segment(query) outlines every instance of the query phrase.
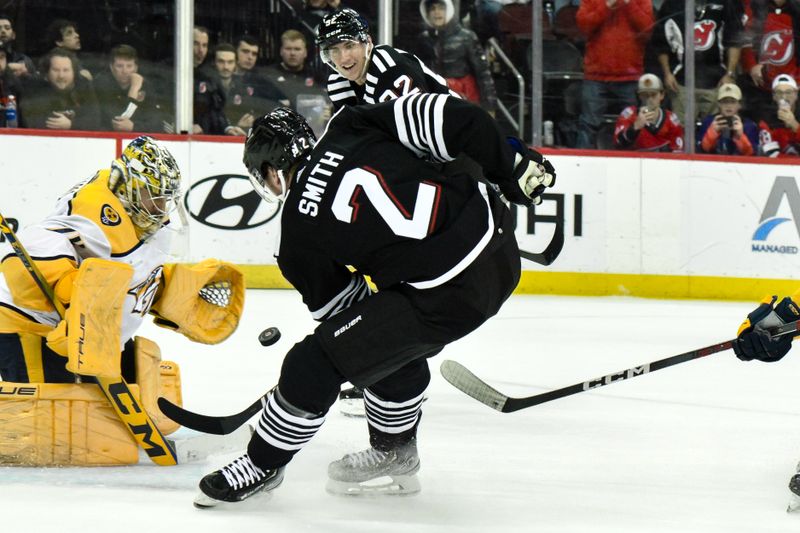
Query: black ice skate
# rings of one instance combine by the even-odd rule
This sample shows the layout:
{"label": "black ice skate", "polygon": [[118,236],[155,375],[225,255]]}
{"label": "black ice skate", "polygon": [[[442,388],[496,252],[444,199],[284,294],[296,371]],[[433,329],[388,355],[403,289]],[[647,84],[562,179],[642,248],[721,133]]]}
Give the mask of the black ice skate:
{"label": "black ice skate", "polygon": [[364,417],[365,415],[364,396],[363,389],[354,386],[350,388],[340,391],[338,398],[339,400],[339,408],[343,415],[353,417]]}
{"label": "black ice skate", "polygon": [[329,478],[326,490],[332,494],[355,495],[387,494],[392,495],[413,494],[420,491],[420,485],[416,474],[419,470],[420,463],[415,440],[404,445],[388,451],[382,451],[372,447],[356,453],[345,455],[342,459],[330,463],[328,472]]}
{"label": "black ice skate", "polygon": [[284,467],[273,469],[263,470],[254,464],[246,453],[223,468],[205,476],[199,483],[201,494],[196,497],[193,504],[198,508],[209,508],[224,503],[233,503],[240,502],[262,491],[268,492],[279,486],[283,480]]}
{"label": "black ice skate", "polygon": [[798,466],[798,473],[792,476],[789,483],[789,488],[791,492],[790,501],[787,508],[787,512],[797,512],[800,508],[800,463]]}

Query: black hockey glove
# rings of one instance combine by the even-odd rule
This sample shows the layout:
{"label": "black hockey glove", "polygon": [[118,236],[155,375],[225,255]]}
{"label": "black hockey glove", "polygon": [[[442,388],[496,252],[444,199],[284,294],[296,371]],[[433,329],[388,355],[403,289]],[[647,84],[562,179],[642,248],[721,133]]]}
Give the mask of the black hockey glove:
{"label": "black hockey glove", "polygon": [[502,192],[510,202],[527,206],[541,204],[541,195],[547,187],[552,187],[556,180],[556,174],[553,165],[541,154],[527,147],[523,141],[514,137],[507,137],[507,141],[516,155],[511,183],[507,183],[500,186]]}
{"label": "black hockey glove", "polygon": [[800,319],[800,310],[790,297],[783,298],[778,304],[774,306],[777,296],[771,296],[764,299],[759,307],[750,313],[740,327],[733,348],[736,355],[740,360],[747,361],[755,359],[766,362],[774,362],[779,360],[787,354],[791,347],[792,335],[772,338],[765,328],[775,327]]}

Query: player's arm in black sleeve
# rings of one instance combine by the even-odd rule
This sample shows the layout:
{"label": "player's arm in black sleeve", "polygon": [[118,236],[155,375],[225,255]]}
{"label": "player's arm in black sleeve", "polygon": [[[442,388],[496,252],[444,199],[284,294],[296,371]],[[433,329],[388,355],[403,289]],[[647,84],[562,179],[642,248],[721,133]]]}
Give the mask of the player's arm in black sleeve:
{"label": "player's arm in black sleeve", "polygon": [[465,100],[441,94],[415,94],[405,96],[392,101],[351,109],[349,117],[340,113],[342,120],[357,123],[382,130],[421,157],[438,162],[453,161],[462,151],[476,161],[488,174],[490,179],[504,180],[511,176],[514,166],[514,152],[492,117],[480,107]]}
{"label": "player's arm in black sleeve", "polygon": [[[531,158],[520,154],[524,150],[539,155],[525,147],[511,146],[493,118],[482,108],[465,100],[438,94],[416,94],[372,106],[363,106],[351,111],[366,124],[381,129],[421,157],[440,162],[452,161],[462,152],[478,163],[484,171],[485,177],[499,186],[508,199],[516,203],[530,204],[535,195],[522,191],[519,181],[527,171]],[[512,142],[521,143],[518,139],[509,138]]]}

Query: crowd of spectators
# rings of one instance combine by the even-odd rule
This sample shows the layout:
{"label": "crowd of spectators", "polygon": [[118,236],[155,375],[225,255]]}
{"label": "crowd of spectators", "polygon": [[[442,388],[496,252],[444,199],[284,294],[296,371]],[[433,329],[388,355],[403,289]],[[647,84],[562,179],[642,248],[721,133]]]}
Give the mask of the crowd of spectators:
{"label": "crowd of spectators", "polygon": [[[693,128],[696,153],[775,156],[800,155],[800,125],[796,111],[800,36],[800,0],[696,0],[694,18],[694,93],[687,93],[684,42],[685,1],[681,0],[544,0],[543,5],[544,73],[544,119],[555,123],[554,145],[565,147],[684,152],[683,130]],[[174,132],[174,76],[169,62],[153,67],[135,46],[122,40],[104,53],[83,51],[79,16],[42,21],[41,46],[34,55],[17,46],[14,18],[0,12],[0,106],[15,98],[17,126],[31,128]],[[326,69],[320,69],[313,40],[316,26],[325,15],[347,7],[363,8],[367,19],[374,17],[374,6],[355,0],[289,0],[295,20],[273,36],[278,46],[246,31],[239,35],[197,26],[194,31],[194,134],[244,135],[256,117],[280,105],[289,105],[316,118],[315,129],[322,130],[332,108],[325,92]],[[504,84],[504,69],[486,40],[496,38],[505,49],[512,38],[526,40],[508,25],[525,23],[531,0],[422,0],[413,3],[419,14],[401,10],[412,4],[398,0],[405,25],[417,30],[398,37],[454,90],[502,119],[498,106],[515,100],[512,84]],[[578,55],[578,67],[560,56],[566,51]],[[530,65],[516,64],[530,82]],[[692,98],[695,114],[687,116],[687,102]],[[5,126],[5,114],[0,112],[0,126]]]}

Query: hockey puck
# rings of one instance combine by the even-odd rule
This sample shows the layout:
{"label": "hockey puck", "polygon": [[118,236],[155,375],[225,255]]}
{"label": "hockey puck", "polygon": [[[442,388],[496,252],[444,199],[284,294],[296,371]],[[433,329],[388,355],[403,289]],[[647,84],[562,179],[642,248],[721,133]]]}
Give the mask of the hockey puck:
{"label": "hockey puck", "polygon": [[258,338],[259,341],[262,346],[269,346],[274,344],[280,339],[281,335],[280,331],[275,327],[269,327],[261,332]]}

